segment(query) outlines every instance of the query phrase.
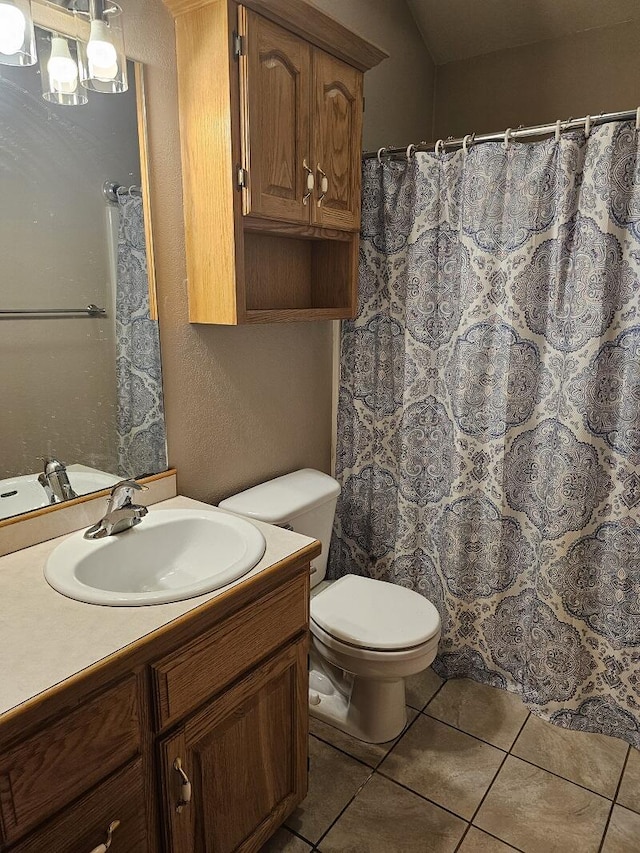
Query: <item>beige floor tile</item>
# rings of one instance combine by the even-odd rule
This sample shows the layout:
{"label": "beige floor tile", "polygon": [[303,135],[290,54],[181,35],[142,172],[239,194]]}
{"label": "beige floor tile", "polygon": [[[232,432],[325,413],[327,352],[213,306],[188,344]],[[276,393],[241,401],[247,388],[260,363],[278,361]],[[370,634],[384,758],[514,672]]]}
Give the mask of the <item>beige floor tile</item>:
{"label": "beige floor tile", "polygon": [[640,815],[616,805],[614,807],[602,850],[602,853],[637,853],[640,848]]}
{"label": "beige floor tile", "polygon": [[[377,767],[393,746],[397,742],[398,738],[382,744],[370,744],[359,740],[317,719],[310,717],[310,732],[314,735],[340,749],[363,762],[373,768]],[[419,713],[412,708],[407,708],[407,728]]]}
{"label": "beige floor tile", "polygon": [[618,795],[617,802],[626,807],[640,813],[640,751],[632,747],[629,756]]}
{"label": "beige floor tile", "polygon": [[406,679],[406,701],[408,705],[418,710],[422,710],[443,683],[443,680],[430,667],[423,671]]}
{"label": "beige floor tile", "polygon": [[597,853],[604,831],[611,806],[611,801],[509,755],[474,820],[476,825],[527,853]]}
{"label": "beige floor tile", "polygon": [[465,829],[465,822],[414,794],[376,774],[368,782],[320,844],[318,849],[325,853],[453,853]]}
{"label": "beige floor tile", "polygon": [[371,773],[371,769],[312,736],[309,745],[310,760],[309,791],[305,800],[288,819],[285,825],[315,844]]}
{"label": "beige floor tile", "polygon": [[260,853],[307,853],[313,848],[309,845],[282,826],[275,835],[261,848]]}
{"label": "beige floor tile", "polygon": [[512,853],[514,848],[472,826],[458,849],[458,853]]}
{"label": "beige floor tile", "polygon": [[504,757],[504,753],[470,736],[427,716],[421,715],[380,765],[379,771],[465,818],[470,819],[488,788]]}
{"label": "beige floor tile", "polygon": [[442,688],[425,709],[426,713],[508,751],[512,745],[529,713],[517,695],[467,679],[450,679]]}
{"label": "beige floor tile", "polygon": [[563,729],[535,716],[531,715],[511,751],[515,755],[612,799],[615,795],[622,771],[628,748],[624,741],[603,735]]}

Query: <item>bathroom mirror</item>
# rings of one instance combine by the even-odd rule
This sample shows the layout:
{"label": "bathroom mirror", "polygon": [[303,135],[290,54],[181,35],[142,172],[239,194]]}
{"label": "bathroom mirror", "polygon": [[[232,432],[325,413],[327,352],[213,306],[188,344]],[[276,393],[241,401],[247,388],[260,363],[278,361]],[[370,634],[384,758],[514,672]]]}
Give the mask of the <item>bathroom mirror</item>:
{"label": "bathroom mirror", "polygon": [[[142,67],[127,60],[128,90],[117,94],[82,90],[78,103],[46,101],[48,57],[60,47],[51,41],[74,23],[74,15],[33,3],[35,21],[39,10],[54,14],[56,29],[35,28],[40,63],[29,67],[0,67],[0,520],[107,487],[126,476],[144,476],[166,470],[166,447],[148,196]],[[61,495],[41,477],[46,458],[64,463],[73,492]]]}

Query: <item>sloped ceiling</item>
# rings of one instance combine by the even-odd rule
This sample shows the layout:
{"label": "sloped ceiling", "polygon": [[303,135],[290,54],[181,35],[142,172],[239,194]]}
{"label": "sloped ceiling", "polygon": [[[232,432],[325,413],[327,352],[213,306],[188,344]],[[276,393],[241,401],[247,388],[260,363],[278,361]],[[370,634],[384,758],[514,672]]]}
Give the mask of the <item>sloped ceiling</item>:
{"label": "sloped ceiling", "polygon": [[555,38],[590,29],[611,26],[625,21],[640,20],[640,0],[407,0],[428,48],[437,65],[474,56]]}

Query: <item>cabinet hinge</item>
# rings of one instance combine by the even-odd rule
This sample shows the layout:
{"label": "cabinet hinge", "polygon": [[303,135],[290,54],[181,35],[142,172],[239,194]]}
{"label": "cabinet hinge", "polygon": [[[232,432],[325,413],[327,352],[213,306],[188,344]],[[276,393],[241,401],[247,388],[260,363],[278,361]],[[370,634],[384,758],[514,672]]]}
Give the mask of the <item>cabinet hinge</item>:
{"label": "cabinet hinge", "polygon": [[233,37],[233,42],[234,56],[237,58],[246,54],[245,43],[245,37],[238,34],[239,33],[234,32]]}
{"label": "cabinet hinge", "polygon": [[362,104],[363,112],[365,112],[366,108],[366,99],[363,95]]}
{"label": "cabinet hinge", "polygon": [[248,183],[248,175],[247,170],[242,167],[237,167],[237,186],[241,189],[247,187]]}

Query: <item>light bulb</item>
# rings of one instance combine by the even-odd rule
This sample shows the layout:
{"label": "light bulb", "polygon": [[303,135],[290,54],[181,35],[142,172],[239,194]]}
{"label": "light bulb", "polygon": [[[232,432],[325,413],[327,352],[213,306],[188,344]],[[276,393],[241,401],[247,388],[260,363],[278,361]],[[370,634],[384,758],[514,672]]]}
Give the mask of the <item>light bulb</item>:
{"label": "light bulb", "polygon": [[102,20],[92,20],[90,27],[90,37],[87,46],[87,57],[97,70],[101,71],[110,70],[115,64],[117,73],[117,51],[111,40],[108,24]]}
{"label": "light bulb", "polygon": [[26,19],[22,11],[11,3],[0,2],[0,53],[7,55],[11,55],[17,53],[22,47],[24,42],[26,25]]}
{"label": "light bulb", "polygon": [[97,65],[92,61],[90,59],[89,66],[90,76],[101,82],[109,82],[115,79],[118,74],[118,66],[117,62],[108,67],[104,67]]}
{"label": "light bulb", "polygon": [[52,84],[59,89],[63,87],[74,88],[78,77],[78,69],[77,64],[72,57],[70,53],[68,43],[66,39],[58,36],[53,36],[51,43],[51,55],[47,64],[47,70]]}

